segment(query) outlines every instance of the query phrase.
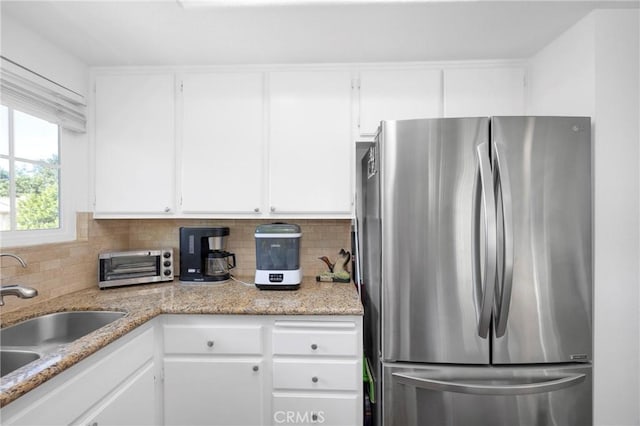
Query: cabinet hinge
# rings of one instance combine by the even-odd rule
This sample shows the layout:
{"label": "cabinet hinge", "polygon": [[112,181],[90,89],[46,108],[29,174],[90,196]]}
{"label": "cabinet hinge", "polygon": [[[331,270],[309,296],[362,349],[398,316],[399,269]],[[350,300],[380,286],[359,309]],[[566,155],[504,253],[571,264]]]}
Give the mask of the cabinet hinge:
{"label": "cabinet hinge", "polygon": [[180,83],[180,91],[183,92],[183,84],[184,84],[182,80]]}

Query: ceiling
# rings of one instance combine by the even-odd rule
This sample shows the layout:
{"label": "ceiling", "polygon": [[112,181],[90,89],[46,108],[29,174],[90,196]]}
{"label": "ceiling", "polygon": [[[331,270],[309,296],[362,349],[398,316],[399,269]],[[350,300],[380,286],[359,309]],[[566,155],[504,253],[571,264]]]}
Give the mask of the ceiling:
{"label": "ceiling", "polygon": [[90,66],[265,64],[270,63],[329,63],[352,62],[420,61],[478,59],[515,59],[529,57],[596,7],[638,7],[638,1],[489,1],[485,0],[467,1],[331,1],[329,5],[318,1],[303,1],[299,5],[231,6],[211,8],[185,8],[173,0],[141,1],[34,1],[0,0],[1,18],[10,17],[66,50]]}

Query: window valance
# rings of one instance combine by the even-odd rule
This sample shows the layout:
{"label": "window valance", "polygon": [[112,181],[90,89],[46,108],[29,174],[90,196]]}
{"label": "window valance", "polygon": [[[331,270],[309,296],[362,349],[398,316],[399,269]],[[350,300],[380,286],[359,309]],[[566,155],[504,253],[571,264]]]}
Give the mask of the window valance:
{"label": "window valance", "polygon": [[77,132],[86,132],[86,104],[83,96],[16,63],[7,58],[0,56],[1,61],[0,68],[0,99],[2,103],[13,108],[32,114],[49,121],[57,123],[63,128]]}

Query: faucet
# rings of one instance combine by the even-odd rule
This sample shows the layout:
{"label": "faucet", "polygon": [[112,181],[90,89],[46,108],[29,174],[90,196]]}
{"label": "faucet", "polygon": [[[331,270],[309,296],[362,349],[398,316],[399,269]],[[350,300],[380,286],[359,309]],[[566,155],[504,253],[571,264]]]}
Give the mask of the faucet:
{"label": "faucet", "polygon": [[[4,306],[4,296],[11,295],[16,296],[23,299],[32,298],[38,295],[38,293],[36,289],[19,285],[8,285],[0,287],[0,306]],[[13,258],[17,260],[21,264],[23,268],[26,268],[26,262],[20,257],[14,254],[8,253],[0,253],[0,257],[8,256]]]}
{"label": "faucet", "polygon": [[11,257],[19,261],[23,268],[26,268],[27,266],[26,262],[19,256],[14,254],[8,253],[0,253],[0,257],[5,257],[3,256]]}
{"label": "faucet", "polygon": [[23,299],[32,298],[38,295],[38,293],[36,289],[19,285],[9,285],[5,286],[0,286],[0,306],[4,306],[4,296],[12,295]]}

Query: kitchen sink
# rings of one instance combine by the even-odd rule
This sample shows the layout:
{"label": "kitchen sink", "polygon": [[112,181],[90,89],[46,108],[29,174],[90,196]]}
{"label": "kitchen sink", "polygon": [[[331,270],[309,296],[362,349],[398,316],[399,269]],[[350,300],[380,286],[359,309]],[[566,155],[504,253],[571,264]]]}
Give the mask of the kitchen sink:
{"label": "kitchen sink", "polygon": [[40,358],[39,354],[31,351],[11,350],[0,350],[0,376],[3,376],[27,364]]}
{"label": "kitchen sink", "polygon": [[0,342],[2,370],[0,377],[37,359],[44,354],[58,346],[72,342],[124,316],[125,312],[105,311],[69,311],[44,315],[18,323],[12,326],[0,329]]}

